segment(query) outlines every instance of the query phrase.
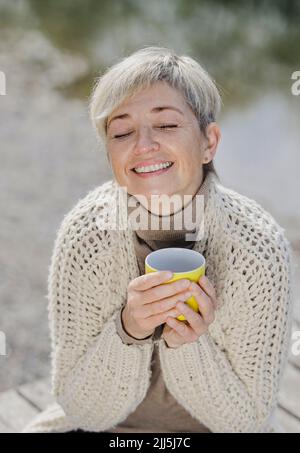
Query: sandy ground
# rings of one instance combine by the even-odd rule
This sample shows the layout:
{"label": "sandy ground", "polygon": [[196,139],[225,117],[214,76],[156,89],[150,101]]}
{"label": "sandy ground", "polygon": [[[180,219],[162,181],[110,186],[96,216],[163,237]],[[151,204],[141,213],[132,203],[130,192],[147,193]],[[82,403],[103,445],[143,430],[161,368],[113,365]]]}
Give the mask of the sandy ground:
{"label": "sandy ground", "polygon": [[0,356],[0,390],[47,375],[49,371],[49,343],[46,308],[47,275],[55,235],[63,217],[87,192],[111,177],[106,161],[97,144],[88,118],[86,105],[82,101],[65,99],[55,91],[55,87],[82,74],[86,67],[86,62],[60,54],[38,32],[29,35],[5,37],[10,43],[10,55],[0,48],[0,66],[7,76],[7,95],[0,98],[1,171],[0,186],[0,208],[1,212],[0,245],[0,289],[1,311],[0,330],[6,334],[7,356]]}
{"label": "sandy ground", "polygon": [[[21,36],[15,35],[6,37],[6,43],[10,42],[9,53],[0,45],[0,67],[7,75],[7,95],[0,98],[1,171],[0,186],[0,205],[1,215],[0,242],[0,291],[1,311],[0,328],[7,336],[7,356],[0,356],[0,391],[48,375],[50,370],[49,355],[49,338],[46,306],[47,276],[55,235],[63,217],[87,192],[112,177],[103,152],[99,150],[88,118],[86,104],[79,100],[63,98],[55,89],[60,86],[83,74],[88,68],[84,60],[65,55],[53,48],[43,36],[36,32]],[[300,243],[295,230],[292,239],[295,246],[295,258],[300,263]],[[299,306],[297,312],[300,320]]]}

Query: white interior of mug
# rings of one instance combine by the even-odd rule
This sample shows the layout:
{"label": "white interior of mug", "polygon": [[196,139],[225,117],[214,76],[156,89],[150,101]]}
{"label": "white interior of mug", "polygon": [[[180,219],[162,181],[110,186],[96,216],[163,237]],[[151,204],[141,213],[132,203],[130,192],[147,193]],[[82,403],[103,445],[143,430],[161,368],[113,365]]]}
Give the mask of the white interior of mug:
{"label": "white interior of mug", "polygon": [[192,271],[204,265],[205,263],[205,259],[203,255],[196,251],[188,249],[174,247],[176,248],[166,248],[160,249],[150,253],[147,257],[145,261],[147,265],[156,270],[160,271],[165,270],[169,270],[176,273],[183,273]]}

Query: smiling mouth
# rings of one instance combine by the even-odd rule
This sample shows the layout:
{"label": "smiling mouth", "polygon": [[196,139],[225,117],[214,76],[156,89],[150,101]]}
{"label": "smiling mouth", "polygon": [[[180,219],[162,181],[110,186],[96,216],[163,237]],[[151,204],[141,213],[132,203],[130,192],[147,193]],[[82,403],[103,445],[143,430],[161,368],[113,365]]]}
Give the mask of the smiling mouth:
{"label": "smiling mouth", "polygon": [[132,168],[131,171],[140,176],[163,173],[168,170],[173,166],[174,162],[169,161],[167,166],[162,166],[159,168],[155,168],[144,171],[143,170],[137,171],[136,168]]}

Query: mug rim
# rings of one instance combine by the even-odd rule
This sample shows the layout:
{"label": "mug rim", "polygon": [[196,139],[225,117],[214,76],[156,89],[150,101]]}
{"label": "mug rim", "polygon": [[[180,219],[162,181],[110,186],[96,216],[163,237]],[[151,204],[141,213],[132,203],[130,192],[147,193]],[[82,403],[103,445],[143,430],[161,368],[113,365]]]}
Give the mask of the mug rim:
{"label": "mug rim", "polygon": [[173,250],[177,250],[175,251],[181,250],[185,253],[197,255],[197,257],[201,256],[203,260],[203,263],[199,266],[192,268],[191,269],[187,271],[175,272],[171,271],[172,273],[176,275],[185,274],[188,272],[192,272],[205,266],[206,262],[205,258],[201,253],[194,250],[188,249],[181,247],[168,247],[160,249],[150,252],[145,259],[145,265],[147,265],[151,270],[155,271],[159,271],[159,269],[156,269],[151,266],[148,262],[148,258],[153,255],[162,251],[163,250],[169,250],[167,251]]}

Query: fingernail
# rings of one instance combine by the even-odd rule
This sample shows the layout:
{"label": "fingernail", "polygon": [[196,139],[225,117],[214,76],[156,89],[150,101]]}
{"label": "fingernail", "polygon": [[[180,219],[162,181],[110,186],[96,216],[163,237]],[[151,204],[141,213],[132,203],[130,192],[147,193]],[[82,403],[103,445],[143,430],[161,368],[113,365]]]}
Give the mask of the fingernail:
{"label": "fingernail", "polygon": [[189,292],[184,292],[186,293],[182,293],[178,298],[179,301],[184,301],[182,302],[186,301],[189,297],[191,297]]}
{"label": "fingernail", "polygon": [[190,284],[191,283],[190,280],[185,279],[181,281],[181,285],[185,288],[187,288]]}

